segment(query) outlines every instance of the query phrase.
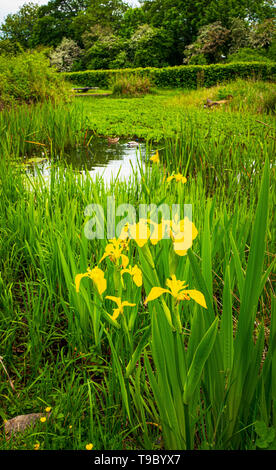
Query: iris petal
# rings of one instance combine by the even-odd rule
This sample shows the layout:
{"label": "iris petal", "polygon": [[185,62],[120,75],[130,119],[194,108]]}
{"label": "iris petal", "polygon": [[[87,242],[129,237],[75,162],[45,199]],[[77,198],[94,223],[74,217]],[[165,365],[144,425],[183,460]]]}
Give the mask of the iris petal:
{"label": "iris petal", "polygon": [[167,289],[166,289],[159,287],[153,287],[150,292],[145,302],[146,303],[150,301],[154,300],[161,296],[161,295],[166,292],[168,293],[172,293]]}

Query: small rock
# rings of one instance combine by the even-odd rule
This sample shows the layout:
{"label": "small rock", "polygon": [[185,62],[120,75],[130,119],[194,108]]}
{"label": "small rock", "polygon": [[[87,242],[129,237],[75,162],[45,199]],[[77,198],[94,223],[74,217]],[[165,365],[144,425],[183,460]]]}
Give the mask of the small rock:
{"label": "small rock", "polygon": [[23,433],[26,429],[27,428],[33,426],[39,421],[41,417],[45,416],[45,413],[30,413],[32,414],[20,415],[15,417],[5,422],[4,427],[6,436],[9,438],[14,434],[18,433],[19,432]]}

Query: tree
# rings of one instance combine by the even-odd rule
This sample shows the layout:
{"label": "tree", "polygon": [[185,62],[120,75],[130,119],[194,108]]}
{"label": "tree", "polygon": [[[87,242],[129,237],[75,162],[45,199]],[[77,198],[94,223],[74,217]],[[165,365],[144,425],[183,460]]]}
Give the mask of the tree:
{"label": "tree", "polygon": [[228,56],[226,61],[227,63],[238,62],[271,62],[271,60],[266,55],[264,50],[253,49],[249,48],[240,48],[238,51]]}
{"label": "tree", "polygon": [[85,49],[83,60],[84,68],[93,69],[105,69],[123,67],[130,65],[128,62],[128,41],[114,34],[110,27],[106,26],[94,25],[90,30],[83,34],[83,41]]}
{"label": "tree", "polygon": [[229,36],[230,42],[229,53],[232,54],[236,53],[240,48],[245,48],[249,45],[250,30],[248,22],[240,18],[232,18],[230,22],[230,38]]}
{"label": "tree", "polygon": [[132,36],[130,42],[130,47],[132,51],[133,65],[135,67],[144,67],[148,66],[155,67],[160,67],[168,65],[169,57],[172,44],[171,38],[167,36],[166,31],[162,28],[156,28],[145,24],[138,27],[136,31]]}
{"label": "tree", "polygon": [[91,27],[98,26],[111,28],[113,32],[118,32],[124,13],[129,7],[121,0],[91,0],[85,10],[80,11],[72,21],[71,28],[75,40],[80,41],[80,39],[85,32],[89,31]]}
{"label": "tree", "polygon": [[125,37],[129,39],[134,34],[138,27],[146,23],[145,14],[144,10],[140,7],[135,7],[137,8],[128,8],[125,12],[121,21],[120,28],[119,32],[117,33],[121,35],[119,36]]}
{"label": "tree", "polygon": [[145,15],[145,22],[152,26],[164,28],[173,41],[173,45],[170,57],[170,64],[180,63],[183,56],[183,51],[189,44],[194,43],[202,27],[219,21],[223,27],[230,30],[232,18],[239,18],[243,20],[256,22],[273,16],[273,8],[274,0],[145,0],[142,5]]}
{"label": "tree", "polygon": [[267,51],[267,57],[271,60],[275,62],[276,62],[276,39],[275,37],[272,41],[270,46]]}
{"label": "tree", "polygon": [[186,47],[184,54],[187,58],[183,61],[188,64],[194,56],[201,55],[205,56],[208,63],[218,62],[222,56],[226,54],[226,45],[230,34],[230,30],[226,29],[219,21],[206,26],[205,26],[200,29],[199,35],[196,41],[190,45]]}
{"label": "tree", "polygon": [[82,11],[85,11],[89,4],[90,0],[50,0],[47,5],[39,7],[38,14],[38,18],[34,26],[33,33],[33,41],[34,45],[48,45],[56,47],[57,45],[61,43],[63,37],[71,38],[75,35],[72,26],[72,22],[77,15]]}
{"label": "tree", "polygon": [[51,66],[53,66],[60,72],[68,72],[72,70],[73,65],[76,60],[80,59],[81,54],[81,50],[75,41],[71,39],[63,38],[61,43],[55,50],[51,52],[50,56],[50,60]]}
{"label": "tree", "polygon": [[223,26],[229,29],[231,25],[232,18],[238,18],[252,22],[261,21],[266,18],[273,16],[273,11],[275,7],[275,3],[274,0],[210,0],[202,2],[202,8],[200,14],[201,21],[205,24],[214,23],[212,22],[220,21]]}
{"label": "tree", "polygon": [[13,43],[18,43],[25,49],[32,47],[33,43],[33,28],[38,18],[38,12],[39,8],[38,4],[30,2],[31,3],[26,3],[19,9],[18,13],[12,14],[7,15],[3,24],[2,24],[0,29],[2,34],[3,39],[9,40]]}
{"label": "tree", "polygon": [[8,39],[1,39],[0,42],[0,56],[14,56],[21,52],[23,52],[23,49],[18,42],[13,42],[12,40]]}
{"label": "tree", "polygon": [[274,39],[275,41],[276,35],[276,30],[275,25],[276,23],[274,18],[269,18],[271,19],[267,19],[261,23],[257,24],[254,25],[250,36],[250,41],[253,48],[264,48],[268,49]]}
{"label": "tree", "polygon": [[182,60],[184,48],[189,44],[195,40],[201,23],[202,13],[205,3],[209,0],[203,0],[200,2],[197,0],[147,0],[143,3],[142,7],[145,13],[145,19],[148,24],[156,28],[162,28],[166,31],[167,37],[172,43],[169,61],[170,65],[174,65],[179,64]]}

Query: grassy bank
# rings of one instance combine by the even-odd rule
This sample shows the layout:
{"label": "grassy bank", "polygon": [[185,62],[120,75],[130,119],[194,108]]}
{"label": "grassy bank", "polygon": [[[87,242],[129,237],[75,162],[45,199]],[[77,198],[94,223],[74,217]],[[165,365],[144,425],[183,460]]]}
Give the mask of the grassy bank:
{"label": "grassy bank", "polygon": [[[275,111],[275,91],[274,87],[263,82],[247,82],[242,80],[225,85],[195,91],[181,90],[158,90],[154,95],[146,95],[142,98],[133,98],[129,100],[123,98],[114,100],[110,99],[99,102],[83,101],[84,108],[89,120],[89,125],[100,134],[107,135],[116,135],[135,136],[146,139],[160,140],[164,137],[173,137],[177,134],[186,132],[189,137],[191,132],[203,134],[211,134],[215,137],[232,134],[240,137],[247,136],[249,131],[260,137],[263,131],[262,127],[258,122],[260,115],[265,115],[265,121],[272,126],[276,124],[273,115]],[[223,100],[228,95],[233,95],[233,99],[228,104],[214,108],[203,109],[207,99],[216,100]]]}
{"label": "grassy bank", "polygon": [[[59,107],[44,105],[1,114],[0,209],[0,313],[1,355],[14,388],[2,368],[0,390],[2,419],[52,408],[51,418],[23,436],[6,441],[2,432],[0,443],[2,449],[33,449],[38,442],[41,449],[83,449],[92,442],[95,449],[254,449],[261,439],[258,433],[260,427],[272,435],[275,424],[274,352],[271,347],[275,333],[275,313],[271,324],[274,290],[272,284],[274,224],[272,220],[275,141],[275,121],[272,115],[251,107],[248,101],[237,109],[238,88],[233,85],[236,96],[228,107],[214,110],[203,109],[204,91],[189,95],[185,92],[162,92],[142,98],[122,99],[81,100]],[[84,229],[89,217],[83,213],[88,204],[102,204],[107,225],[107,197],[113,195],[117,205],[127,203],[138,209],[139,204],[185,203],[193,205],[193,220],[198,233],[186,255],[177,254],[173,240],[160,240],[155,244],[149,240],[142,247],[137,240],[129,240],[128,250],[121,244],[119,259],[108,257],[102,260],[108,240],[87,240]],[[93,144],[93,132],[103,135],[122,135],[150,141],[144,170],[125,183],[114,180],[108,188],[99,180],[75,173],[72,169],[52,166],[49,180],[28,178],[18,162],[25,155],[61,155],[73,146],[81,149]],[[206,303],[176,299],[167,292],[145,304],[153,287],[166,288],[166,279],[173,275],[203,295]],[[74,277],[98,265],[104,274],[107,289],[99,291],[97,281],[83,278],[77,293]],[[136,265],[142,271],[142,285],[135,283],[129,272],[122,274],[122,254],[130,259],[128,268]],[[116,296],[136,305],[126,307],[118,317],[114,316],[115,302],[108,297]],[[187,182],[167,181],[168,176],[180,172],[187,178]],[[151,163],[150,156],[159,148],[160,163]],[[226,91],[215,88],[209,91],[211,100]],[[263,445],[271,446],[274,438]]]}

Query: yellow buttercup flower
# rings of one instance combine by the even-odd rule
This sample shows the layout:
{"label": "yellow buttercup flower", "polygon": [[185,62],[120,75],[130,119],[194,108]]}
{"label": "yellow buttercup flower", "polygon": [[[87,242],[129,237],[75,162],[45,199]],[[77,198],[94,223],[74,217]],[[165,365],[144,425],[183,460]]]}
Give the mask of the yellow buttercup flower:
{"label": "yellow buttercup flower", "polygon": [[185,184],[187,182],[187,178],[180,173],[176,173],[178,174],[174,174],[168,177],[167,180],[168,183],[172,181],[173,179],[177,182],[182,182],[180,183]]}
{"label": "yellow buttercup flower", "polygon": [[96,267],[92,269],[88,268],[86,273],[81,274],[77,274],[75,278],[76,291],[79,292],[80,282],[82,278],[87,277],[91,279],[94,283],[100,295],[102,295],[105,290],[106,290],[107,284],[106,280],[104,277],[104,273],[101,269],[96,266]]}
{"label": "yellow buttercup flower", "polygon": [[116,303],[118,308],[117,308],[113,310],[113,315],[110,317],[114,320],[116,320],[121,312],[122,315],[124,307],[130,306],[134,306],[137,304],[130,303],[127,301],[122,301],[120,297],[108,296],[104,297]]}
{"label": "yellow buttercup flower", "polygon": [[189,285],[185,285],[185,281],[177,280],[175,275],[171,275],[171,279],[167,279],[166,284],[168,286],[168,290],[161,287],[153,287],[150,292],[145,302],[147,303],[156,299],[160,297],[163,293],[168,293],[179,301],[188,300],[192,299],[200,305],[205,308],[207,308],[204,295],[199,291],[194,289],[192,290],[188,290],[185,288]]}
{"label": "yellow buttercup flower", "polygon": [[109,257],[109,258],[112,262],[117,263],[121,258],[121,262],[124,269],[127,265],[128,265],[129,261],[128,257],[122,253],[123,250],[127,248],[127,244],[126,240],[118,239],[112,239],[106,246],[104,255],[102,257],[99,262],[100,264],[105,258]]}
{"label": "yellow buttercup flower", "polygon": [[93,449],[93,445],[94,444],[90,443],[86,445],[86,450],[92,450]]}
{"label": "yellow buttercup flower", "polygon": [[46,417],[41,417],[40,420],[43,424],[46,420]]}
{"label": "yellow buttercup flower", "polygon": [[139,287],[142,285],[142,272],[138,267],[136,264],[134,267],[130,267],[121,271],[121,275],[122,277],[124,273],[129,273],[133,278],[134,283]]}
{"label": "yellow buttercup flower", "polygon": [[38,441],[34,446],[34,450],[38,450],[40,446],[40,444]]}
{"label": "yellow buttercup flower", "polygon": [[154,162],[152,163],[156,163],[159,164],[160,162],[158,149],[155,154],[150,158],[150,161]]}
{"label": "yellow buttercup flower", "polygon": [[46,407],[45,410],[48,414],[51,410],[51,407]]}

